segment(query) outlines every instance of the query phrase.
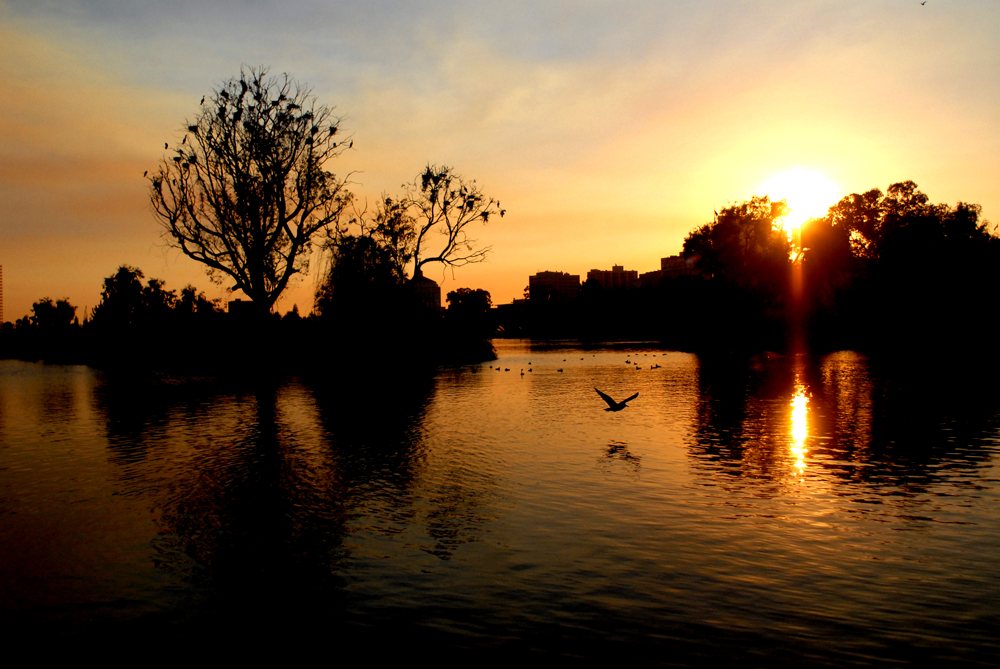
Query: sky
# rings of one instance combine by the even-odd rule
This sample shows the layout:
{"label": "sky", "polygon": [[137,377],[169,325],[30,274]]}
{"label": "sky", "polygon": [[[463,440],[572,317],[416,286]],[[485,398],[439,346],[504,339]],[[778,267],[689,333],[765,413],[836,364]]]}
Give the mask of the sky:
{"label": "sky", "polygon": [[[99,302],[102,280],[126,263],[178,290],[190,282],[212,297],[229,298],[224,288],[211,283],[202,266],[171,248],[151,210],[145,170],[153,172],[197,112],[199,100],[250,64],[293,76],[340,115],[355,144],[326,167],[349,181],[360,202],[398,193],[428,164],[448,165],[502,203],[507,212],[472,235],[493,249],[488,262],[451,271],[427,270],[446,292],[460,287],[485,288],[499,304],[521,296],[529,275],[544,270],[581,274],[618,265],[641,272],[659,269],[659,258],[679,253],[689,231],[713,219],[713,210],[762,194],[792,199],[796,194],[761,190],[800,181],[775,178],[787,172],[816,175],[832,205],[844,195],[911,179],[935,202],[979,202],[987,219],[1000,223],[1000,7],[995,0],[752,1],[598,2],[544,1],[495,3],[428,1],[252,1],[0,0],[0,248],[6,321],[24,316],[40,298],[68,299],[82,311]],[[276,308],[309,312],[318,274],[315,270],[288,289]]]}

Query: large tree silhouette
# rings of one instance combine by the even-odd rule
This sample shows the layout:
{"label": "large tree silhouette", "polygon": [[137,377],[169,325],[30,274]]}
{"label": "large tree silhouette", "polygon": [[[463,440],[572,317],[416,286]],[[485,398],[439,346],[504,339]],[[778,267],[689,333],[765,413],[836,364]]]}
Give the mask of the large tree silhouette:
{"label": "large tree silhouette", "polygon": [[726,280],[752,290],[770,290],[786,281],[791,245],[782,225],[783,219],[787,212],[787,205],[784,200],[773,202],[766,196],[755,196],[750,200],[727,207],[716,215],[714,221],[693,230],[684,241],[684,256],[689,257],[695,255],[699,256],[698,265],[703,275]]}
{"label": "large tree silhouette", "polygon": [[[935,204],[911,180],[891,184],[884,194],[878,189],[849,195],[829,209],[827,216],[804,224],[805,266],[819,315],[830,315],[812,328],[814,332],[835,330],[854,333],[845,341],[851,346],[909,349],[928,346],[965,347],[972,341],[987,341],[997,314],[993,294],[1000,262],[1000,240],[977,204],[959,202],[953,207],[943,203]],[[828,286],[837,288],[820,296],[819,292]]]}
{"label": "large tree silhouette", "polygon": [[[684,256],[697,258],[697,266],[703,280],[689,286],[678,306],[689,315],[685,346],[716,348],[733,345],[748,348],[765,348],[779,346],[784,330],[784,311],[790,285],[791,245],[782,224],[788,208],[784,201],[771,202],[768,196],[754,196],[751,200],[729,206],[716,213],[713,221],[693,230],[684,241]],[[731,335],[740,332],[738,340]]]}
{"label": "large tree silhouette", "polygon": [[306,271],[312,243],[316,236],[336,223],[351,197],[343,182],[325,169],[326,162],[349,146],[338,134],[340,119],[332,115],[332,109],[317,103],[311,92],[286,74],[278,78],[268,76],[267,68],[242,68],[240,76],[229,80],[207,98],[193,123],[187,124],[187,133],[151,178],[151,202],[170,242],[191,258],[206,265],[210,277],[218,283],[233,279],[232,290],[242,290],[262,313],[268,313],[295,274]]}

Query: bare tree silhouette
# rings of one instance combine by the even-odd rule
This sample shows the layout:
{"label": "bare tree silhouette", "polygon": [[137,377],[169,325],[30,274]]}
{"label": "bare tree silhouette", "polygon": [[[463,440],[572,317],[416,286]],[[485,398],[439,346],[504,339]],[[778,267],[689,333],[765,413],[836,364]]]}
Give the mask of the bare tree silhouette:
{"label": "bare tree silhouette", "polygon": [[[405,185],[407,202],[416,210],[415,238],[413,250],[414,276],[418,276],[425,263],[438,262],[450,267],[457,267],[484,261],[491,250],[490,246],[479,247],[476,240],[469,238],[467,229],[470,224],[479,221],[485,224],[494,215],[504,216],[505,210],[500,207],[500,202],[484,195],[474,180],[466,180],[454,173],[452,167],[428,165],[412,184]],[[434,249],[425,255],[428,248]]]}
{"label": "bare tree silhouette", "polygon": [[224,83],[201,108],[194,122],[187,125],[187,135],[151,177],[150,199],[170,243],[193,259],[206,265],[210,277],[218,283],[233,279],[232,290],[241,290],[255,303],[259,312],[267,313],[295,274],[307,272],[311,244],[317,235],[335,225],[351,198],[344,181],[324,169],[327,161],[347,148],[337,135],[341,119],[332,115],[332,109],[318,104],[309,90],[285,74],[279,78],[269,77],[267,68],[242,68],[239,76]]}

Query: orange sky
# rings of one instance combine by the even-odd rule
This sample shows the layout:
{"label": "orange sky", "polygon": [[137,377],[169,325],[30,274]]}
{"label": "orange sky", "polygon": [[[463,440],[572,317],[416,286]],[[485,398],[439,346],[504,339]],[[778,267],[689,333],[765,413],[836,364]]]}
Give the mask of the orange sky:
{"label": "orange sky", "polygon": [[[145,4],[106,1],[0,2],[0,95],[0,245],[6,320],[25,315],[39,297],[68,298],[80,308],[97,303],[103,278],[126,262],[178,289],[191,282],[215,297],[225,297],[197,264],[167,247],[149,207],[144,170],[153,170],[205,94],[246,64],[265,64],[311,85],[320,102],[336,107],[356,145],[328,167],[339,174],[351,173],[361,198],[397,192],[429,162],[450,165],[502,202],[508,216],[491,222],[476,235],[494,250],[489,262],[444,275],[429,272],[447,291],[463,286],[489,289],[497,303],[519,297],[530,273],[549,269],[581,274],[618,263],[641,272],[658,268],[661,256],[676,254],[690,229],[711,219],[713,209],[751,197],[774,175],[795,168],[810,170],[836,183],[838,196],[911,178],[936,202],[978,201],[988,219],[1000,220],[1000,16],[992,2],[841,2],[587,3],[510,3],[486,11],[476,4],[433,2],[347,4],[334,2]],[[309,275],[290,290],[277,308],[309,310],[315,277]]]}

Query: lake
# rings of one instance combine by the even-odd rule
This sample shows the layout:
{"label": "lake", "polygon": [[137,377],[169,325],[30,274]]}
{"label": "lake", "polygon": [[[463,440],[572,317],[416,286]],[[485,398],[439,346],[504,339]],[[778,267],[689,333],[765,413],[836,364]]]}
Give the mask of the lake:
{"label": "lake", "polygon": [[[499,339],[497,361],[421,373],[381,353],[355,352],[372,360],[366,375],[222,379],[130,374],[0,360],[0,621],[8,633],[83,640],[119,638],[248,643],[360,645],[379,655],[492,658],[538,655],[563,660],[626,660],[650,664],[761,666],[938,662],[991,665],[1000,660],[1000,515],[997,458],[1000,439],[1000,397],[932,354],[908,368],[889,368],[854,352],[713,361],[640,343],[594,346]],[[623,411],[610,412],[595,387],[620,400],[639,392]]]}

